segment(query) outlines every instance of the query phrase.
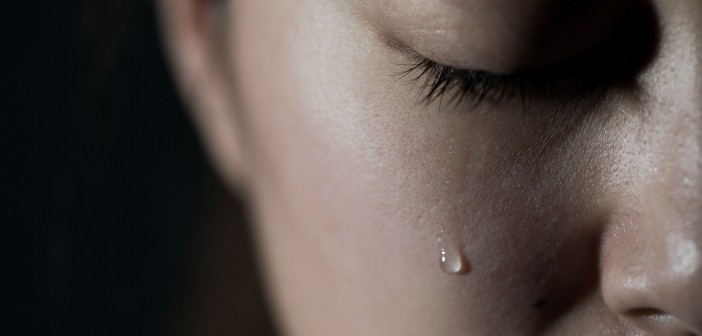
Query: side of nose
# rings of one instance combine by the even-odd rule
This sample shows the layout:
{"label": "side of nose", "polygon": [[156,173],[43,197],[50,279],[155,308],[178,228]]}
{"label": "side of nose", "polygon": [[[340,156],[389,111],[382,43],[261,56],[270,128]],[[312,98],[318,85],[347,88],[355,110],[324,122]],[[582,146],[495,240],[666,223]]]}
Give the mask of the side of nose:
{"label": "side of nose", "polygon": [[628,171],[629,179],[610,219],[603,240],[601,267],[602,274],[601,285],[605,303],[629,325],[653,335],[702,335],[702,57],[702,35],[684,22],[699,22],[702,11],[702,3],[657,1],[660,17],[664,25],[682,27],[662,32],[664,49],[651,67],[648,77],[652,99],[645,103],[646,117],[637,122],[637,128],[644,140],[630,147],[632,155],[629,167],[637,167]]}

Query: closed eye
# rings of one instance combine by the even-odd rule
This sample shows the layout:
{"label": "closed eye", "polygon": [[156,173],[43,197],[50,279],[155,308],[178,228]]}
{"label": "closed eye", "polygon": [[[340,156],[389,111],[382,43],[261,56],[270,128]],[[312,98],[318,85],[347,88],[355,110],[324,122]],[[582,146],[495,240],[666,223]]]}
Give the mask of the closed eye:
{"label": "closed eye", "polygon": [[637,91],[636,78],[650,63],[656,55],[659,47],[659,33],[656,19],[650,8],[644,6],[630,12],[613,35],[595,48],[573,58],[559,63],[518,73],[501,74],[475,69],[462,69],[438,63],[410,50],[402,49],[408,60],[398,75],[402,78],[409,79],[414,88],[419,87],[419,96],[422,103],[429,104],[438,100],[440,104],[467,104],[472,108],[486,101],[499,103],[517,99],[524,103],[528,100],[540,100],[569,99],[598,96],[613,88]]}

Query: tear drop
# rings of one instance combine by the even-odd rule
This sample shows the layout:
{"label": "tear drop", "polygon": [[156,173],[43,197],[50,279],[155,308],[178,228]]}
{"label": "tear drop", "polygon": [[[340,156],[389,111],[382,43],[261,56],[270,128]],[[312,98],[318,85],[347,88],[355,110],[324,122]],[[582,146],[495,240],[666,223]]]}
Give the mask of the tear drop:
{"label": "tear drop", "polygon": [[440,266],[442,270],[446,273],[451,274],[463,274],[468,272],[469,268],[468,262],[461,252],[443,239],[439,237],[440,259]]}

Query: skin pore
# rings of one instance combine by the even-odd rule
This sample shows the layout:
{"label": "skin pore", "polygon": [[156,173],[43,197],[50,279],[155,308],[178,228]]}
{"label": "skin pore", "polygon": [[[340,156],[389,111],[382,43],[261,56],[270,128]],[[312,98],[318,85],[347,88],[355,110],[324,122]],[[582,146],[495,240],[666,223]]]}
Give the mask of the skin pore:
{"label": "skin pore", "polygon": [[[261,262],[283,332],[295,335],[702,335],[702,58],[702,1],[653,1],[649,5],[657,35],[650,38],[656,49],[635,73],[626,73],[628,85],[613,85],[595,94],[578,91],[548,95],[484,99],[478,105],[421,103],[422,84],[400,76],[412,62],[408,50],[446,66],[508,75],[561,63],[598,47],[621,28],[618,24],[640,1],[576,1],[571,9],[555,1],[489,0],[402,1],[398,0],[160,0],[163,32],[178,82],[217,169],[232,188],[245,191],[254,215]],[[461,275],[441,272],[439,238],[464,256],[469,266]],[[615,48],[598,52],[613,63],[596,65],[619,69]],[[646,27],[632,27],[631,32],[647,32]]]}

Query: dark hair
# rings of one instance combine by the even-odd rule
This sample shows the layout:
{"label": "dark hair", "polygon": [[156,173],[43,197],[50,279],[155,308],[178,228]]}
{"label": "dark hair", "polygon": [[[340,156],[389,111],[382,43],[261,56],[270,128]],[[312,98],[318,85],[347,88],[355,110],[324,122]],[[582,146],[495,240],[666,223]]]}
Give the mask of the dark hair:
{"label": "dark hair", "polygon": [[88,59],[92,60],[92,79],[96,88],[103,89],[108,72],[115,62],[125,29],[137,5],[143,5],[144,0],[83,0],[83,21],[84,37],[86,40],[87,52],[92,53],[92,57]]}

